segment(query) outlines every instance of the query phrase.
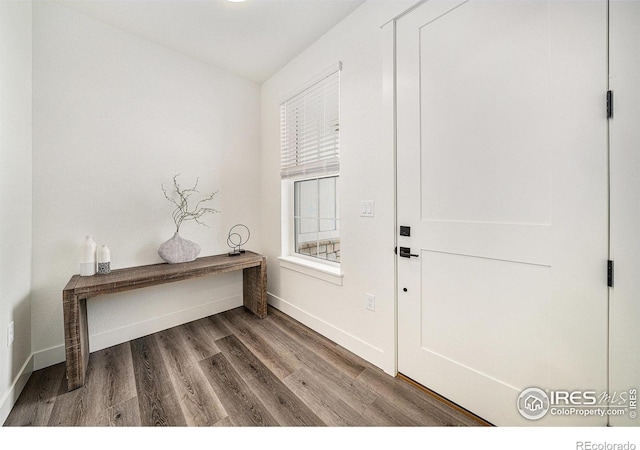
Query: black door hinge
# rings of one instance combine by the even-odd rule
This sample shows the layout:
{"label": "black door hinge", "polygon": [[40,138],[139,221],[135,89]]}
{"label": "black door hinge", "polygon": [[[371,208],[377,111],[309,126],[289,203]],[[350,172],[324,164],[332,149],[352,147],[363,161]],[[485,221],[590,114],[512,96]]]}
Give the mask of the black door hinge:
{"label": "black door hinge", "polygon": [[608,260],[607,269],[607,281],[608,287],[613,287],[614,283],[614,263],[612,260]]}
{"label": "black door hinge", "polygon": [[613,91],[609,90],[608,92],[607,90],[607,118],[612,118],[613,116]]}

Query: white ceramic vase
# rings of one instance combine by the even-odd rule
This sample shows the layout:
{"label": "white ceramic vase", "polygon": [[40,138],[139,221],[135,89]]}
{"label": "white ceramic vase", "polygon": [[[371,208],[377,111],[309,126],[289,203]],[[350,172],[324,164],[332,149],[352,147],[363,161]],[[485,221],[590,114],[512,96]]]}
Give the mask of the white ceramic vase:
{"label": "white ceramic vase", "polygon": [[177,231],[172,238],[166,241],[159,246],[158,253],[161,258],[168,263],[172,264],[192,261],[196,259],[201,250],[200,246],[198,244],[179,236]]}
{"label": "white ceramic vase", "polygon": [[95,275],[96,271],[96,244],[91,235],[87,235],[82,245],[81,251],[80,268],[80,276],[90,276]]}

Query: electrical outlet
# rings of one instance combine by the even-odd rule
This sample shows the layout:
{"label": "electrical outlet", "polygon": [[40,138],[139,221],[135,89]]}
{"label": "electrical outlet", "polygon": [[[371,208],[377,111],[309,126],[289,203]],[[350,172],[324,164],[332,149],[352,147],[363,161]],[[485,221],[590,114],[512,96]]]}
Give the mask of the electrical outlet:
{"label": "electrical outlet", "polygon": [[14,323],[12,320],[7,327],[7,347],[11,346],[11,345],[14,341]]}
{"label": "electrical outlet", "polygon": [[365,308],[371,311],[375,311],[375,296],[371,294],[366,294],[365,299]]}

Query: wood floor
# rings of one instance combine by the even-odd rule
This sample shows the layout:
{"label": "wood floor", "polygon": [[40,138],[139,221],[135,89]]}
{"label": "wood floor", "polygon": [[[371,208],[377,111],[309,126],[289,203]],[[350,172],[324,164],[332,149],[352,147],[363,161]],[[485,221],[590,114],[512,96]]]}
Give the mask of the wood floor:
{"label": "wood floor", "polygon": [[270,308],[268,318],[260,320],[241,307],[230,311],[186,324],[106,349],[91,354],[85,386],[67,393],[64,363],[34,372],[6,421],[4,426],[478,426],[479,422],[406,382],[390,376],[275,309]]}

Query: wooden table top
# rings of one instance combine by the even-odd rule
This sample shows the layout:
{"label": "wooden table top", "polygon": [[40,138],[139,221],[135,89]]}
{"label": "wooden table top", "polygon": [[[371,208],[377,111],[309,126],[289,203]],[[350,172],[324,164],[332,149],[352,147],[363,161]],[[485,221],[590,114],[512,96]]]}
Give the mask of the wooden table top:
{"label": "wooden table top", "polygon": [[231,256],[224,254],[198,258],[194,261],[174,264],[162,263],[125,268],[113,270],[108,274],[98,274],[91,276],[74,275],[65,286],[64,291],[72,291],[73,295],[87,297],[118,292],[198,277],[211,274],[229,272],[257,266],[263,264],[265,257],[253,252],[248,251],[238,256]]}

